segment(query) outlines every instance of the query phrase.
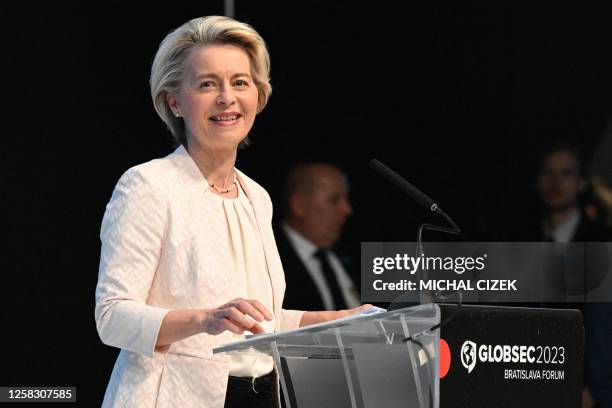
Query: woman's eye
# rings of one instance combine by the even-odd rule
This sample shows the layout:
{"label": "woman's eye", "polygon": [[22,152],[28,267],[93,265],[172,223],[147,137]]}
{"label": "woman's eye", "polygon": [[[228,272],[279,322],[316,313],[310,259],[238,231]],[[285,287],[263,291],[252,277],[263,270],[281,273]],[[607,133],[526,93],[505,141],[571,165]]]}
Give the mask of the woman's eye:
{"label": "woman's eye", "polygon": [[235,86],[239,86],[242,87],[247,86],[249,85],[247,81],[243,79],[239,79],[234,82]]}
{"label": "woman's eye", "polygon": [[207,88],[215,86],[213,81],[204,81],[200,84],[200,88]]}

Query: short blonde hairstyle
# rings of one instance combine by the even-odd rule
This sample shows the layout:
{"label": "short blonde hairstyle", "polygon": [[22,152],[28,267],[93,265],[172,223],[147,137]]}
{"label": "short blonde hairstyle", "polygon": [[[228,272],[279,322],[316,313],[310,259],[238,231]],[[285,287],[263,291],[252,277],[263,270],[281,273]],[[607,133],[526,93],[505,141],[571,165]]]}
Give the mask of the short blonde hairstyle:
{"label": "short blonde hairstyle", "polygon": [[[247,52],[250,62],[252,76],[258,92],[258,114],[265,107],[271,93],[271,86],[269,82],[270,62],[269,55],[264,41],[260,35],[249,25],[224,16],[209,16],[193,19],[169,33],[161,43],[153,61],[150,79],[151,94],[156,111],[162,120],[168,127],[176,142],[183,145],[187,145],[185,126],[182,119],[175,117],[167,101],[167,94],[178,94],[182,82],[185,68],[185,62],[192,49],[200,45],[215,44],[229,44],[238,46]],[[248,144],[248,138],[242,142]]]}

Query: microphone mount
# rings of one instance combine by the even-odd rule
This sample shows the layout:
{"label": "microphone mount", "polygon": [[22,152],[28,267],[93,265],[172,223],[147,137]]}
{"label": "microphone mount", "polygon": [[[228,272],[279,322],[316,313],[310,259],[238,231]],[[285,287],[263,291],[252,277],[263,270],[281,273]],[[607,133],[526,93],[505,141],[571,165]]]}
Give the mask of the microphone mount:
{"label": "microphone mount", "polygon": [[[417,234],[417,244],[416,253],[417,257],[424,254],[422,241],[423,233],[426,230],[441,232],[456,235],[460,234],[461,230],[451,217],[440,208],[435,201],[419,190],[406,180],[394,171],[381,162],[373,158],[370,162],[370,167],[418,203],[443,217],[450,227],[431,224],[432,223],[424,223],[419,226]],[[430,293],[421,293],[421,303],[431,303],[434,296]],[[420,279],[427,279],[426,271],[420,269],[419,273]]]}

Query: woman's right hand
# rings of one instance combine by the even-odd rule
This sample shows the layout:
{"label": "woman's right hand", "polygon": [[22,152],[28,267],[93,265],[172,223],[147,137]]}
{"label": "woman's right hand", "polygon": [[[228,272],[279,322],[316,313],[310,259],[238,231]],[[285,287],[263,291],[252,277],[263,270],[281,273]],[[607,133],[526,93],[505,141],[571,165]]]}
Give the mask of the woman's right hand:
{"label": "woman's right hand", "polygon": [[225,304],[213,309],[204,310],[203,327],[203,332],[213,335],[217,335],[227,330],[237,334],[243,334],[245,330],[257,335],[266,332],[257,322],[262,322],[264,319],[270,321],[273,317],[266,307],[257,300],[249,299],[237,298]]}

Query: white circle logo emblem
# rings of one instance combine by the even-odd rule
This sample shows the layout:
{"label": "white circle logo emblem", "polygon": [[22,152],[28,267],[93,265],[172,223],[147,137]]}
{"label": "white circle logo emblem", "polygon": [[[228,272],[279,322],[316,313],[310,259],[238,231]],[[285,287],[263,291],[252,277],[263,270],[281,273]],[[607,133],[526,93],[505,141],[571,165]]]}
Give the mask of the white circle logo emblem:
{"label": "white circle logo emblem", "polygon": [[468,373],[471,373],[474,368],[476,364],[476,356],[477,358],[476,349],[476,344],[473,342],[468,340],[463,343],[460,354],[461,358],[462,365],[468,370]]}

